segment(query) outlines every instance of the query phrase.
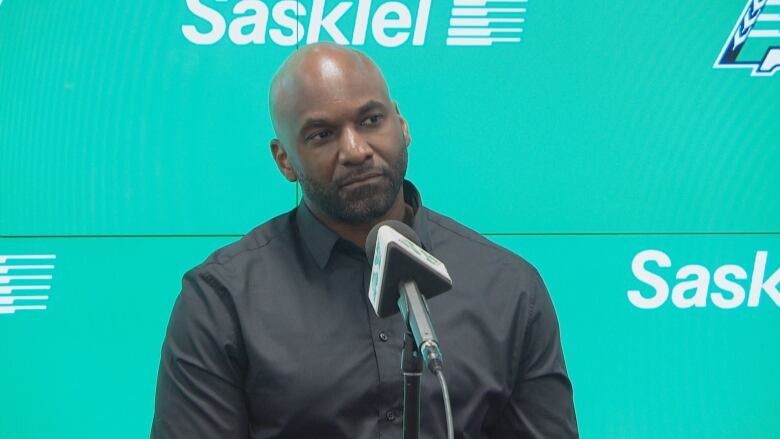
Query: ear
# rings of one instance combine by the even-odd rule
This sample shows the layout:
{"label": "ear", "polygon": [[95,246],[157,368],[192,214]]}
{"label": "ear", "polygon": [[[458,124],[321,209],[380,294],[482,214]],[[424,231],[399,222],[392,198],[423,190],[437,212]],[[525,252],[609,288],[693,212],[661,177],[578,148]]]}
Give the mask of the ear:
{"label": "ear", "polygon": [[291,164],[287,153],[282,143],[277,139],[273,139],[270,143],[271,152],[274,160],[283,176],[289,181],[292,182],[297,181],[297,177]]}
{"label": "ear", "polygon": [[398,117],[401,126],[405,144],[408,147],[411,143],[411,136],[410,136],[408,124],[405,119],[401,115],[396,101],[394,103],[395,110]]}

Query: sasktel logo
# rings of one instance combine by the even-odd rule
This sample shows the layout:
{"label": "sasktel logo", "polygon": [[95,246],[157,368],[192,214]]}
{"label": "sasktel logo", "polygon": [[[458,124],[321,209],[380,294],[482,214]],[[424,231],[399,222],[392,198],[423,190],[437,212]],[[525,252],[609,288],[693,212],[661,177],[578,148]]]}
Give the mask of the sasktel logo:
{"label": "sasktel logo", "polygon": [[[328,39],[340,45],[360,46],[371,40],[385,47],[397,47],[405,45],[420,46],[426,44],[432,0],[409,0],[405,1],[371,0],[338,1],[318,0],[300,1],[220,0],[185,0],[193,18],[192,22],[182,25],[182,32],[186,39],[195,44],[208,46],[226,39],[237,45],[262,45],[271,43],[281,46],[294,46],[302,43],[309,44]],[[436,35],[436,43],[443,42],[450,46],[489,46],[495,43],[516,43],[520,41],[527,0],[459,0],[445,1],[437,0],[436,6],[446,5],[450,16],[447,35]]]}
{"label": "sasktel logo", "polygon": [[780,0],[746,0],[748,1],[723,47],[713,67],[718,68],[748,68],[752,70],[751,76],[771,76],[780,69]]}
{"label": "sasktel logo", "polygon": [[[729,309],[736,308],[743,305],[747,299],[747,307],[758,307],[763,292],[780,308],[780,293],[777,288],[780,281],[780,267],[768,276],[767,265],[768,251],[756,251],[754,259],[752,273],[749,278],[747,269],[737,264],[726,264],[711,270],[702,265],[694,264],[683,265],[676,271],[674,285],[671,291],[671,302],[676,308],[706,307],[710,301],[716,308]],[[637,308],[650,309],[657,308],[665,304],[670,296],[669,284],[663,275],[669,278],[670,271],[661,269],[673,267],[671,259],[665,252],[657,250],[644,250],[635,255],[632,262],[632,271],[636,279],[652,288],[649,294],[640,290],[629,290],[627,294],[629,301]],[[650,271],[647,263],[653,263],[659,270]],[[750,279],[749,285],[745,285],[741,282]],[[710,290],[711,279],[715,289]]]}

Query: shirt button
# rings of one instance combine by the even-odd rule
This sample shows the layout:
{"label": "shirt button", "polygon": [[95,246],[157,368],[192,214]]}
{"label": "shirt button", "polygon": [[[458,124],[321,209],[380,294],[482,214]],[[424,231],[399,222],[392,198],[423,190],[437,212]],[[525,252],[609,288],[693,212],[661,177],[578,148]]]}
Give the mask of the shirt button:
{"label": "shirt button", "polygon": [[386,412],[386,419],[391,422],[394,422],[396,418],[396,414],[392,410]]}
{"label": "shirt button", "polygon": [[[379,333],[379,338],[382,342],[386,342],[389,340],[389,336],[383,331]],[[390,413],[389,411],[388,413]]]}

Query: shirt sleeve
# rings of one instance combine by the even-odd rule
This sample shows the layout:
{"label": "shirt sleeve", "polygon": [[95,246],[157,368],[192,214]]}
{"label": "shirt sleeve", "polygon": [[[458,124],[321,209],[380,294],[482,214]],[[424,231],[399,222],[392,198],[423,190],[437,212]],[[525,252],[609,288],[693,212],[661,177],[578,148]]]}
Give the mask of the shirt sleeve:
{"label": "shirt sleeve", "polygon": [[182,290],[175,303],[162,349],[157,385],[154,416],[151,433],[151,439],[248,438],[248,424],[243,379],[246,361],[235,308],[226,284],[218,276],[216,265],[189,271],[183,278]]}
{"label": "shirt sleeve", "polygon": [[528,318],[519,361],[519,370],[515,385],[509,401],[500,419],[497,437],[504,438],[579,438],[573,401],[573,389],[566,370],[560,339],[558,320],[548,292],[537,272],[533,270],[529,301]]}

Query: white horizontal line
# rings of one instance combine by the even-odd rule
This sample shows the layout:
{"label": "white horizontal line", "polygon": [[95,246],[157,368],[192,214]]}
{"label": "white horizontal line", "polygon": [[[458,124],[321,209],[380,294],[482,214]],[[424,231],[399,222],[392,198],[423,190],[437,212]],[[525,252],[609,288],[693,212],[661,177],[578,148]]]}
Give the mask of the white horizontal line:
{"label": "white horizontal line", "polygon": [[780,14],[774,14],[764,13],[759,15],[757,21],[770,21],[768,22],[780,21]]}
{"label": "white horizontal line", "polygon": [[51,280],[53,276],[49,275],[14,275],[10,276],[0,276],[0,284],[4,284],[8,283],[12,280],[19,280],[23,279],[34,280]]}
{"label": "white horizontal line", "polygon": [[14,311],[21,310],[45,310],[48,308],[44,305],[26,305],[22,306],[0,306],[0,314],[12,314],[16,312]]}
{"label": "white horizontal line", "polygon": [[24,269],[33,270],[54,269],[55,265],[9,265],[5,266],[0,266],[0,274],[7,274],[9,270],[20,270]]}
{"label": "white horizontal line", "polygon": [[751,38],[757,37],[760,38],[780,38],[780,30],[758,30],[754,29],[749,32],[748,37]]}
{"label": "white horizontal line", "polygon": [[16,296],[0,297],[0,304],[5,305],[12,305],[14,301],[19,300],[48,300],[50,296],[44,295],[39,296]]}
{"label": "white horizontal line", "polygon": [[512,33],[519,33],[524,30],[521,28],[476,28],[472,27],[470,28],[450,28],[448,31],[448,36],[490,36],[493,32]]}
{"label": "white horizontal line", "polygon": [[521,38],[459,38],[447,38],[446,43],[449,46],[489,46],[496,42],[519,42]]}
{"label": "white horizontal line", "polygon": [[528,0],[454,0],[454,6],[485,6],[489,3],[526,3]]}
{"label": "white horizontal line", "polygon": [[52,254],[46,255],[0,255],[0,263],[5,263],[9,259],[56,259],[56,255]]}
{"label": "white horizontal line", "polygon": [[767,0],[766,5],[769,6],[780,6],[780,0]]}
{"label": "white horizontal line", "polygon": [[450,26],[488,26],[492,23],[523,23],[525,20],[522,18],[450,18]]}
{"label": "white horizontal line", "polygon": [[24,285],[26,286],[0,286],[0,294],[11,294],[15,290],[49,290],[52,288],[48,285],[28,285],[30,286]]}
{"label": "white horizontal line", "polygon": [[526,12],[526,8],[453,8],[452,13],[453,16],[486,16],[490,13],[521,13]]}

